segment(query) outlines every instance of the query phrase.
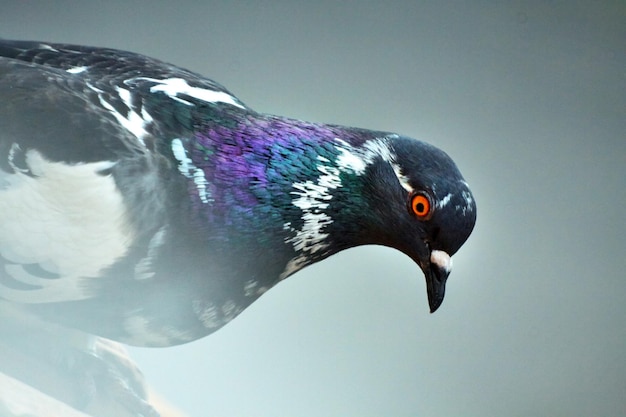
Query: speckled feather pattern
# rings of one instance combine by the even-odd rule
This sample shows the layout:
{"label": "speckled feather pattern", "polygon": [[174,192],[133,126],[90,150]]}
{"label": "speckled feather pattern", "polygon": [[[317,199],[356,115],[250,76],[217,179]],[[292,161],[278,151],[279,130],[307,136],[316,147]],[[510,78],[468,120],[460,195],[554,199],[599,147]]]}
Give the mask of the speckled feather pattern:
{"label": "speckled feather pattern", "polygon": [[[189,185],[189,193],[193,196],[195,209],[205,212],[210,222],[217,221],[248,229],[252,223],[269,216],[279,221],[300,216],[293,204],[293,183],[310,180],[320,175],[318,168],[319,158],[324,158],[332,163],[336,161],[341,143],[332,139],[354,140],[352,133],[327,126],[276,118],[261,119],[250,117],[245,117],[234,126],[212,125],[205,131],[198,132],[193,140],[188,141],[186,148],[193,163],[203,171],[211,197],[210,210],[201,210],[206,203],[202,202],[193,183]],[[295,212],[291,217],[285,210]]]}

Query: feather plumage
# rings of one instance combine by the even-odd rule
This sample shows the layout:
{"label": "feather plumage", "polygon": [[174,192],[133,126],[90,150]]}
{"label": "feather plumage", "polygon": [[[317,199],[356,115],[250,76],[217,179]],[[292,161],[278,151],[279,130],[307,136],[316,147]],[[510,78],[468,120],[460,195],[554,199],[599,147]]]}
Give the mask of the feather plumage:
{"label": "feather plumage", "polygon": [[[423,142],[391,133],[307,122],[254,112],[221,85],[192,72],[142,55],[110,49],[34,42],[0,41],[0,214],[0,298],[47,320],[132,344],[150,346],[179,344],[202,337],[220,328],[280,280],[343,249],[364,244],[382,244],[401,250],[415,260],[426,275],[431,311],[440,306],[451,257],[468,238],[476,218],[475,200],[455,164],[443,151]],[[411,211],[411,200],[417,193],[426,197],[430,211],[422,218]]]}

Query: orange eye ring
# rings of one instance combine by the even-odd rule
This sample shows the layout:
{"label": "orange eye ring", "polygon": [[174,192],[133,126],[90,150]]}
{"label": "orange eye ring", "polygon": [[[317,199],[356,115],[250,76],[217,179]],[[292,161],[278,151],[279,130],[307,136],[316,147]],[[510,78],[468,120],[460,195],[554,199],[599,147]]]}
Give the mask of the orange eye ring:
{"label": "orange eye ring", "polygon": [[422,193],[416,193],[411,196],[410,201],[410,212],[414,215],[419,219],[428,219],[432,213],[432,206],[430,198],[426,194]]}

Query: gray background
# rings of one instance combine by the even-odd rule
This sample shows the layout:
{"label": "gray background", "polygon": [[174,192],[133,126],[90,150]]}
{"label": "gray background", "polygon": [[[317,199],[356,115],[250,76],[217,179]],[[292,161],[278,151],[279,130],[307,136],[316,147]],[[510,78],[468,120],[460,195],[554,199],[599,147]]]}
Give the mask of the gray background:
{"label": "gray background", "polygon": [[169,349],[133,349],[134,355],[153,384],[174,403],[194,416],[626,416],[626,219],[626,3],[602,1],[460,2],[200,2],[68,2],[4,1],[0,3],[0,36],[117,47],[161,58],[215,78],[256,110],[310,120],[395,131],[432,142],[452,155],[474,189],[480,213],[475,232],[456,257],[444,305],[435,315],[428,315],[423,275],[407,257],[386,248],[366,247],[347,251],[304,271],[276,287],[224,329],[200,342]]}

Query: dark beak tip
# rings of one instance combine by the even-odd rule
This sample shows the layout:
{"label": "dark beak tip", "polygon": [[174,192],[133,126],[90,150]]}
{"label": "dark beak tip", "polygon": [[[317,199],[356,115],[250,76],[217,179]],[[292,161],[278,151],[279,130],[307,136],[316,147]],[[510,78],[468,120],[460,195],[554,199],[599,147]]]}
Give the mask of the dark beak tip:
{"label": "dark beak tip", "polygon": [[449,271],[442,268],[432,268],[432,265],[429,273],[426,274],[427,288],[428,301],[431,314],[438,310],[444,301],[445,296],[446,282],[448,277]]}
{"label": "dark beak tip", "polygon": [[429,301],[430,313],[432,314],[436,312],[439,308],[443,302],[443,296],[434,298],[429,297]]}
{"label": "dark beak tip", "polygon": [[426,259],[415,259],[425,276],[428,301],[431,314],[438,310],[443,302],[445,294],[446,282],[451,270],[451,258],[446,252],[439,250],[430,251],[430,256]]}

